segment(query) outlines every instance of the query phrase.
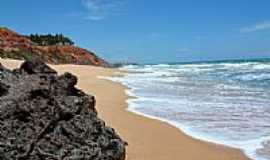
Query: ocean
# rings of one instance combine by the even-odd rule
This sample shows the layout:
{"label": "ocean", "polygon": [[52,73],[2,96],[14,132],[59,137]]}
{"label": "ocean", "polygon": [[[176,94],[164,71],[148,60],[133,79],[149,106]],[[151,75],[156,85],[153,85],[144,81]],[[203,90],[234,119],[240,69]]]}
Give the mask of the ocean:
{"label": "ocean", "polygon": [[180,129],[189,135],[195,138],[241,149],[251,158],[257,160],[270,160],[270,60],[264,59],[260,60],[243,60],[207,62],[168,64],[146,65],[126,65],[120,69],[129,72],[123,77],[112,77],[108,79],[119,82],[127,86],[127,94],[137,98],[128,100],[129,107],[129,111],[166,122]]}

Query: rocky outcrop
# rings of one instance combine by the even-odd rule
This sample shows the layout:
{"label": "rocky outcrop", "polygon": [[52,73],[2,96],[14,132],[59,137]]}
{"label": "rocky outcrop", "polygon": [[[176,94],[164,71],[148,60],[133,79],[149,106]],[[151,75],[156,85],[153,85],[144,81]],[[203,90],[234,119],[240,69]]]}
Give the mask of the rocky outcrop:
{"label": "rocky outcrop", "polygon": [[110,65],[109,63],[102,59],[92,52],[82,48],[71,45],[59,45],[45,46],[41,46],[33,42],[27,37],[21,35],[6,28],[0,28],[0,57],[5,58],[19,59],[23,60],[27,60],[35,58],[39,58],[48,63],[57,64],[68,64],[91,65],[109,67]]}
{"label": "rocky outcrop", "polygon": [[69,160],[73,159],[84,160],[125,160],[125,143],[116,133],[112,128],[106,126],[104,121],[97,117],[97,112],[95,108],[95,98],[84,93],[74,87],[77,82],[77,78],[73,75],[69,73],[59,76],[55,71],[39,60],[24,62],[20,68],[12,71],[7,69],[0,65],[0,159],[3,160],[59,160]]}

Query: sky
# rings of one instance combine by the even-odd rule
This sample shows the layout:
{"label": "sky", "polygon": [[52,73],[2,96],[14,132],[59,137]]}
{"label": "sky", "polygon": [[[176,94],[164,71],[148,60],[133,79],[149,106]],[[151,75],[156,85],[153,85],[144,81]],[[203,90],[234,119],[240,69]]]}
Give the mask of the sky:
{"label": "sky", "polygon": [[170,62],[200,61],[211,60],[253,58],[270,58],[270,0],[155,0],[2,0],[0,8],[0,26],[4,26],[23,34],[37,33],[41,34],[54,33],[62,33],[72,39],[77,45],[95,52],[101,57],[111,62],[161,63]]}

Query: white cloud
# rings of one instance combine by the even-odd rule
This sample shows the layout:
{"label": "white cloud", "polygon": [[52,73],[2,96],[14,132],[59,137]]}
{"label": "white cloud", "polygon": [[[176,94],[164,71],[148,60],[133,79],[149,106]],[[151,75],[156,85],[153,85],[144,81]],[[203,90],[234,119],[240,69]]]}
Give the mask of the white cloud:
{"label": "white cloud", "polygon": [[97,21],[99,20],[102,20],[110,16],[119,14],[121,11],[121,6],[123,6],[125,0],[82,0],[82,5],[84,6],[88,13],[87,14],[84,19]]}
{"label": "white cloud", "polygon": [[270,21],[266,21],[264,22],[258,23],[254,25],[242,28],[240,30],[241,33],[245,33],[254,32],[262,30],[269,30],[270,28]]}

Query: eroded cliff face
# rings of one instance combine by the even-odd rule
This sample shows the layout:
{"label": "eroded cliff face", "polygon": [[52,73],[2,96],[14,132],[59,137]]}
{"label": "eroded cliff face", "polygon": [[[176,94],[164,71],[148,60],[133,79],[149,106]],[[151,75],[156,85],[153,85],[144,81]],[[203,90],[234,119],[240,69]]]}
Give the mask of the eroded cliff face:
{"label": "eroded cliff face", "polygon": [[88,160],[125,160],[125,148],[126,142],[123,141],[112,128],[106,126],[104,121],[98,118],[95,106],[95,98],[82,92],[82,91],[75,88],[78,79],[73,75],[69,73],[58,76],[55,70],[38,60],[24,62],[20,68],[12,71],[0,66],[0,160],[11,160],[15,159],[24,160],[69,160],[73,159]]}
{"label": "eroded cliff face", "polygon": [[69,64],[92,65],[105,67],[109,67],[110,64],[92,52],[82,48],[70,45],[62,45],[44,46],[40,46],[33,42],[27,37],[19,34],[6,28],[0,28],[0,57],[5,58],[11,58],[16,59],[27,60],[35,58],[39,58],[48,63],[57,64],[65,64],[69,63]]}

